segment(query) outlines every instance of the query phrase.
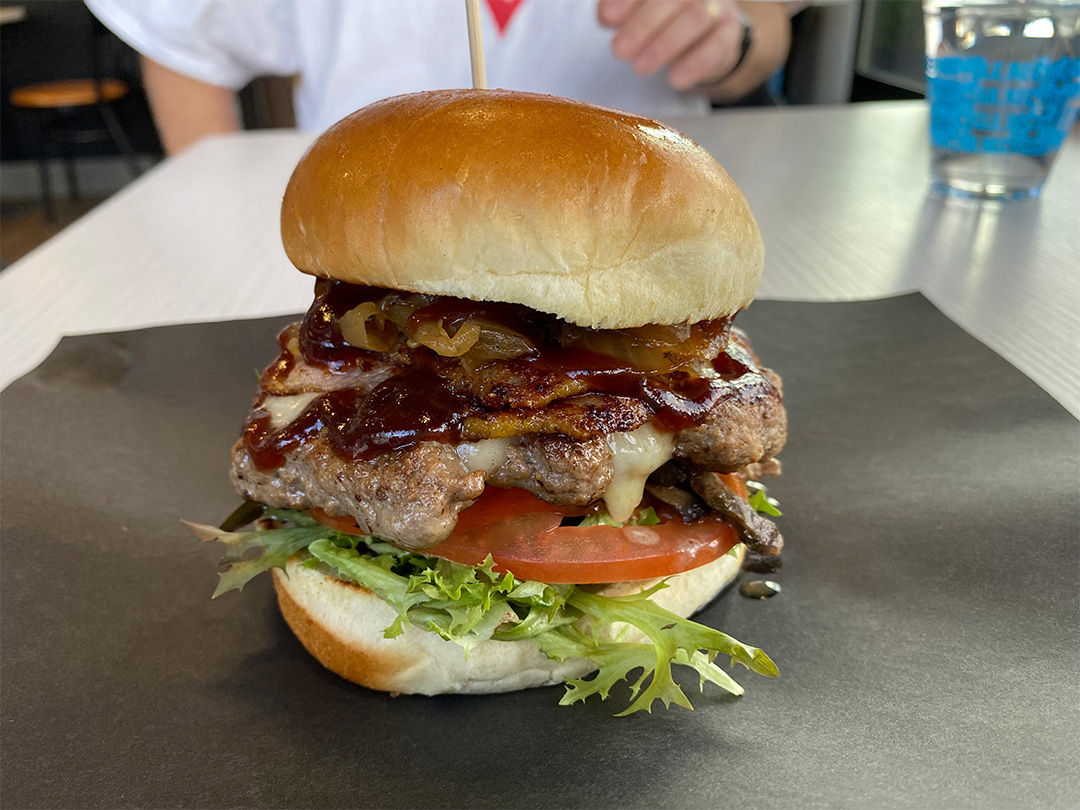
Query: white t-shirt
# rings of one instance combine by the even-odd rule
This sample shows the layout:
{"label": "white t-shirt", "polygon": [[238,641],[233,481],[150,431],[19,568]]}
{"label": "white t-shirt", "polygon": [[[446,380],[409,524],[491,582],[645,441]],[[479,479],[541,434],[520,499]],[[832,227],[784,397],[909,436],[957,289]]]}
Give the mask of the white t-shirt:
{"label": "white t-shirt", "polygon": [[[321,131],[350,112],[381,98],[419,90],[472,86],[465,9],[463,0],[86,0],[93,13],[134,49],[171,69],[212,84],[238,90],[257,75],[297,76],[294,95],[298,125],[305,130]],[[484,0],[480,3],[488,86],[560,95],[658,117],[708,111],[708,101],[699,95],[677,93],[668,85],[663,72],[645,79],[611,54],[612,31],[597,23],[595,0]]]}

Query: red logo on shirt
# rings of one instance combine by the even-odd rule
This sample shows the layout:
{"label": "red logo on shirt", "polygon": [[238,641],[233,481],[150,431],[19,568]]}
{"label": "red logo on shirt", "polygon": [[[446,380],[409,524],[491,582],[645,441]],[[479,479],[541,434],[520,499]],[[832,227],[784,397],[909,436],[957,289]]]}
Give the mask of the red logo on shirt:
{"label": "red logo on shirt", "polygon": [[497,26],[500,36],[504,35],[511,19],[523,0],[487,0],[487,3]]}

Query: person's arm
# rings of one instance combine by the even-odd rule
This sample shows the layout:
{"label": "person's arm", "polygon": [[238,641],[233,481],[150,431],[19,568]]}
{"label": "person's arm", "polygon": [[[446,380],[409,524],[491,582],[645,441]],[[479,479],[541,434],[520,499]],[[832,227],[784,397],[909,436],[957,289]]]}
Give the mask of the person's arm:
{"label": "person's arm", "polygon": [[206,136],[235,132],[241,129],[236,94],[230,89],[206,83],[174,71],[144,56],[142,60],[143,80],[160,138],[167,154],[174,155],[184,150]]}
{"label": "person's arm", "polygon": [[[668,81],[674,89],[682,91],[697,90],[716,100],[733,100],[762,84],[785,62],[790,44],[790,2],[735,2],[731,0],[599,0],[597,10],[600,23],[615,30],[611,48],[616,56],[629,62],[638,74],[649,77],[664,68],[668,68]],[[751,46],[745,57],[739,62],[744,30],[740,16],[748,21],[752,28]]]}
{"label": "person's arm", "polygon": [[788,4],[780,2],[740,2],[739,6],[751,26],[751,45],[743,61],[731,74],[714,84],[703,82],[702,90],[715,101],[733,101],[750,92],[764,83],[785,64],[790,50],[791,26]]}

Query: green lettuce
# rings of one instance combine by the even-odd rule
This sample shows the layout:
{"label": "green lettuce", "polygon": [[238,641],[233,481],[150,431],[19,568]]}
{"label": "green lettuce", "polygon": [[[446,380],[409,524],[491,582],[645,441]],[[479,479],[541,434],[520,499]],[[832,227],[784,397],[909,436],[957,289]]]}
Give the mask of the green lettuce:
{"label": "green lettuce", "polygon": [[589,619],[593,629],[624,622],[644,633],[649,642],[598,641],[598,635],[585,633],[576,625],[569,625],[534,639],[546,655],[560,661],[569,658],[588,658],[599,666],[594,678],[571,680],[560,703],[567,706],[595,694],[606,699],[612,686],[622,680],[630,681],[632,670],[641,669],[641,675],[631,683],[632,704],[616,716],[625,716],[641,710],[649,711],[657,699],[667,707],[673,703],[691,709],[690,701],[672,677],[672,663],[689,666],[698,672],[702,691],[707,680],[736,695],[743,694],[743,688],[713,662],[718,653],[729,656],[732,664],[737,662],[763,675],[778,676],[779,670],[761,649],[746,645],[719,631],[681,617],[656,605],[649,597],[665,585],[661,583],[648,590],[631,596],[606,597],[578,588],[573,589],[566,603]]}
{"label": "green lettuce", "polygon": [[603,525],[620,528],[626,525],[637,525],[648,526],[660,524],[660,519],[656,512],[654,507],[650,506],[634,513],[625,524],[615,521],[607,511],[601,511],[584,517],[578,525],[582,528]]}
{"label": "green lettuce", "polygon": [[768,495],[766,486],[757,481],[749,480],[745,484],[751,493],[747,503],[757,512],[765,514],[775,517],[781,517],[782,513],[779,508],[779,502]]}
{"label": "green lettuce", "polygon": [[[297,512],[266,510],[265,517],[272,519],[291,522],[293,526],[266,531],[256,530],[238,532],[226,531],[210,525],[181,521],[202,541],[216,540],[226,545],[226,552],[221,562],[229,567],[219,575],[219,583],[213,594],[213,599],[231,590],[242,590],[243,586],[255,576],[274,567],[283,568],[290,557],[306,548],[312,543],[325,536],[328,530],[311,518]],[[247,554],[252,549],[261,549],[257,555]]]}
{"label": "green lettuce", "polygon": [[[225,566],[213,597],[241,588],[255,575],[274,567],[283,568],[290,557],[301,554],[305,565],[370,589],[390,605],[398,614],[383,635],[393,639],[412,625],[463,646],[466,654],[484,640],[513,641],[532,639],[547,656],[557,661],[586,658],[597,666],[594,676],[568,681],[561,705],[575,704],[595,694],[606,700],[613,686],[623,680],[630,683],[631,703],[619,716],[652,709],[654,702],[693,708],[671,673],[675,664],[696,670],[702,690],[706,681],[738,696],[744,690],[713,660],[722,655],[768,677],[778,675],[776,666],[763,651],[659,607],[649,598],[666,585],[662,582],[637,595],[606,597],[581,586],[543,584],[496,571],[490,556],[479,566],[468,566],[399,549],[375,537],[361,537],[337,532],[298,512],[269,509],[263,516],[272,519],[275,527],[257,531],[229,531],[201,524],[185,523],[202,540],[218,540],[226,545]],[[624,641],[630,628],[636,628],[646,640]],[[645,525],[652,516],[642,513],[635,519]]]}

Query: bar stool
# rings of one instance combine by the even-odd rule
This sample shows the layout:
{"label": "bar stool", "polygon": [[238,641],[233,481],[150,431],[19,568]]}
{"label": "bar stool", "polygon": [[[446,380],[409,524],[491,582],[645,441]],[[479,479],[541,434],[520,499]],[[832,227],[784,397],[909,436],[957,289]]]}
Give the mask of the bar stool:
{"label": "bar stool", "polygon": [[[41,184],[42,202],[47,221],[54,222],[56,215],[49,175],[48,143],[57,146],[65,165],[71,199],[80,199],[71,146],[110,140],[125,159],[133,178],[138,177],[141,172],[129,139],[110,104],[129,94],[129,85],[120,79],[102,76],[100,47],[102,37],[109,35],[106,28],[95,18],[91,19],[91,77],[36,83],[16,88],[10,93],[9,100],[14,107],[29,111],[37,118],[39,139],[38,162]],[[79,110],[95,109],[105,128],[87,128],[78,126],[76,120]]]}

